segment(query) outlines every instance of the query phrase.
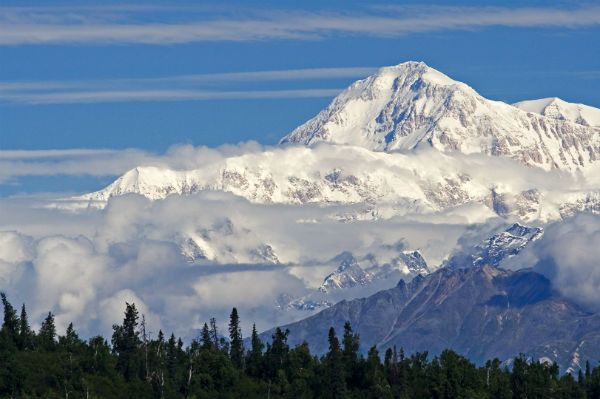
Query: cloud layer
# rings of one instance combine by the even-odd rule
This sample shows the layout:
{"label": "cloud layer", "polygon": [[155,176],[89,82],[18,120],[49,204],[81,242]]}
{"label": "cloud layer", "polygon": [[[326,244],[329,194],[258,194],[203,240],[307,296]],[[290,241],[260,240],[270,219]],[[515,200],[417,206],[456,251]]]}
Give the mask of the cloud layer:
{"label": "cloud layer", "polygon": [[[173,196],[161,201],[152,202],[140,196],[131,195],[113,199],[104,210],[89,210],[79,213],[66,213],[59,210],[37,208],[26,200],[3,199],[0,205],[5,212],[0,219],[0,287],[16,303],[27,302],[32,320],[39,321],[47,310],[55,312],[60,330],[72,320],[84,336],[98,332],[109,333],[111,324],[121,319],[124,300],[134,301],[143,309],[152,331],[160,329],[189,337],[211,316],[216,316],[223,325],[232,306],[237,306],[243,316],[245,332],[253,321],[261,329],[302,317],[307,313],[283,311],[276,308],[278,298],[283,294],[299,297],[317,288],[325,276],[338,266],[322,266],[340,252],[350,249],[358,255],[385,250],[402,240],[407,248],[418,248],[433,264],[447,253],[465,229],[465,225],[441,223],[434,218],[427,223],[395,220],[345,224],[325,217],[336,209],[308,206],[257,205],[228,194],[218,193],[204,193],[186,197]],[[191,235],[201,236],[221,262],[200,261],[191,264],[181,253],[181,238]],[[256,248],[269,244],[283,264],[261,263],[255,256]],[[321,219],[320,223],[306,223],[312,216]]]}
{"label": "cloud layer", "polygon": [[600,215],[588,214],[579,214],[574,217],[564,221],[556,222],[548,226],[543,237],[532,246],[524,251],[521,256],[509,262],[506,266],[512,268],[533,267],[533,269],[547,276],[562,293],[576,302],[592,310],[600,311],[600,250]]}

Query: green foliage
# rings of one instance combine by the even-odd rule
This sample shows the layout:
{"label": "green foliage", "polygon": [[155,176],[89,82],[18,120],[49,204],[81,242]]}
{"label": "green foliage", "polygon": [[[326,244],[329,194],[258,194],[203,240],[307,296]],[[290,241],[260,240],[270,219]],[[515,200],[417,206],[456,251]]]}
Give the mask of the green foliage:
{"label": "green foliage", "polygon": [[230,348],[230,356],[231,360],[235,366],[239,369],[243,368],[244,358],[244,351],[242,335],[240,326],[239,322],[240,322],[238,313],[236,308],[234,307],[231,312],[229,326]]}
{"label": "green foliage", "polygon": [[55,349],[56,343],[56,329],[54,320],[54,316],[50,311],[47,316],[42,323],[38,335],[38,344],[40,348],[47,351],[51,351]]}
{"label": "green foliage", "polygon": [[229,322],[229,343],[219,336],[215,320],[205,323],[199,340],[193,340],[187,347],[173,334],[166,340],[161,330],[154,340],[147,334],[144,318],[139,316],[134,304],[127,304],[122,325],[114,325],[111,346],[104,337],[97,336],[85,341],[80,338],[71,323],[64,334],[57,339],[53,314],[49,313],[37,334],[31,330],[24,305],[19,316],[6,297],[2,295],[4,315],[0,336],[0,397],[15,398],[226,398],[263,398],[284,399],[337,398],[452,399],[456,398],[489,399],[545,398],[554,399],[600,399],[600,366],[593,367],[588,363],[575,379],[571,374],[560,375],[557,365],[532,361],[521,355],[512,360],[510,370],[497,359],[488,361],[484,366],[478,367],[462,356],[448,349],[430,360],[427,353],[416,353],[407,358],[402,349],[387,348],[382,360],[377,347],[370,348],[365,359],[360,351],[360,341],[349,323],[345,324],[341,343],[332,327],[329,332],[329,351],[321,358],[312,355],[306,342],[290,349],[287,340],[289,331],[277,328],[266,348],[253,326],[249,351],[244,350],[237,310],[232,311]]}

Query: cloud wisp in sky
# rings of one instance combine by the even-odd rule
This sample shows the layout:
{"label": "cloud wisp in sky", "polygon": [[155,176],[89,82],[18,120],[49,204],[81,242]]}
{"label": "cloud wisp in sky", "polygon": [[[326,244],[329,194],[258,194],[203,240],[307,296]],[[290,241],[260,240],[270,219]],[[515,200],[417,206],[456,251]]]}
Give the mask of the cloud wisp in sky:
{"label": "cloud wisp in sky", "polygon": [[316,68],[216,73],[184,75],[148,78],[114,79],[67,81],[0,81],[0,102],[20,104],[92,103],[97,102],[213,100],[226,99],[260,99],[333,97],[343,89],[339,88],[318,88],[263,90],[223,90],[207,89],[205,87],[231,83],[241,83],[329,79],[366,77],[378,69],[374,67],[336,67],[334,68]]}
{"label": "cloud wisp in sky", "polygon": [[139,149],[61,149],[39,150],[0,150],[0,184],[10,182],[25,176],[116,176],[138,166],[147,166],[170,167],[177,169],[189,169],[198,168],[229,156],[234,156],[259,151],[264,148],[256,142],[248,142],[235,145],[225,145],[215,148],[179,144],[172,146],[164,154],[156,154]]}
{"label": "cloud wisp in sky", "polygon": [[344,13],[327,11],[313,12],[299,10],[261,11],[244,10],[234,13],[221,11],[217,13],[207,8],[189,8],[184,12],[179,8],[173,8],[165,22],[157,23],[143,17],[148,13],[144,8],[128,7],[55,8],[39,7],[16,8],[6,7],[0,9],[0,45],[91,43],[108,44],[136,43],[157,45],[212,41],[306,40],[320,39],[333,35],[362,35],[374,37],[395,37],[409,34],[447,30],[460,30],[481,28],[493,26],[516,27],[549,27],[578,28],[600,25],[600,6],[584,6],[573,8],[539,7],[518,8],[498,7],[421,7],[386,7],[382,9],[373,8]]}

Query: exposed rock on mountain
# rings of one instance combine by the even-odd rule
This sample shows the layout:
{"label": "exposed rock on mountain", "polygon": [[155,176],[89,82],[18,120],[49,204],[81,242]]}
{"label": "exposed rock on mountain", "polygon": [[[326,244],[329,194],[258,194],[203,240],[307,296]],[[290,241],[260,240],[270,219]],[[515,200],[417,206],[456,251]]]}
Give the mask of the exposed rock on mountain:
{"label": "exposed rock on mountain", "polygon": [[373,255],[364,257],[360,263],[367,264],[361,268],[358,259],[348,252],[343,253],[334,259],[334,261],[339,261],[339,267],[332,273],[327,276],[319,290],[323,292],[329,292],[333,290],[364,286],[372,283],[376,280],[382,280],[392,278],[397,279],[401,277],[410,278],[418,274],[425,274],[429,273],[429,269],[425,260],[418,251],[401,251],[398,255],[382,265],[378,264]]}
{"label": "exposed rock on mountain", "polygon": [[455,254],[448,259],[443,266],[453,268],[478,267],[486,265],[499,266],[505,260],[515,256],[521,252],[526,246],[540,238],[543,234],[543,229],[538,227],[529,227],[516,223],[505,230],[496,234],[478,244],[474,247]]}
{"label": "exposed rock on mountain", "polygon": [[[403,347],[406,352],[425,351],[435,354],[446,348],[452,348],[478,362],[497,357],[505,362],[521,352],[534,358],[547,358],[558,363],[563,368],[578,368],[580,359],[597,359],[600,355],[600,316],[588,312],[566,299],[553,289],[548,279],[530,270],[510,271],[488,266],[478,268],[456,269],[443,268],[425,277],[416,277],[409,284],[402,281],[394,288],[376,293],[370,297],[341,302],[301,321],[284,326],[290,330],[289,341],[293,346],[306,340],[317,353],[327,352],[327,331],[331,325],[341,334],[344,321],[349,321],[361,338],[361,347],[364,352],[374,344],[381,350],[394,346]],[[271,331],[266,331],[262,337],[270,337]]]}

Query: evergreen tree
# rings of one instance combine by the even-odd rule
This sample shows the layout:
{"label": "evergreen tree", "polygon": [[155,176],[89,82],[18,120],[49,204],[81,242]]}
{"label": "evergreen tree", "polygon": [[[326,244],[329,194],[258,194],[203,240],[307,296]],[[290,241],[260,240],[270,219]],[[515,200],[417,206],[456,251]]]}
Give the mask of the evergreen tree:
{"label": "evergreen tree", "polygon": [[39,332],[37,336],[39,344],[41,348],[47,351],[51,351],[55,349],[56,345],[56,329],[55,325],[54,316],[50,311],[47,316],[41,325]]}
{"label": "evergreen tree", "polygon": [[19,341],[19,332],[20,322],[15,309],[9,301],[4,293],[0,293],[0,297],[4,308],[4,313],[3,324],[0,333],[4,335],[7,343],[8,342],[13,345],[17,345]]}
{"label": "evergreen tree", "polygon": [[26,310],[25,304],[23,304],[21,310],[20,318],[19,337],[19,350],[29,350],[33,349],[34,345],[33,341],[34,339],[34,335],[30,327]]}
{"label": "evergreen tree", "polygon": [[272,340],[271,344],[267,346],[267,350],[265,356],[267,360],[267,374],[270,378],[274,378],[277,374],[278,370],[284,370],[287,368],[289,357],[289,347],[287,343],[287,338],[289,334],[289,330],[282,331],[278,326],[272,336]]}
{"label": "evergreen tree", "polygon": [[251,348],[247,356],[246,364],[246,368],[249,375],[254,377],[258,377],[262,374],[263,353],[264,345],[260,339],[257,332],[255,323],[253,325],[251,339]]}
{"label": "evergreen tree", "polygon": [[178,360],[177,355],[177,342],[175,337],[173,333],[172,333],[167,343],[166,358],[166,367],[170,377],[174,378],[176,372]]}
{"label": "evergreen tree", "polygon": [[219,340],[218,331],[215,318],[211,318],[209,322],[210,324],[210,335],[214,348],[219,349]]}
{"label": "evergreen tree", "polygon": [[113,332],[112,341],[113,349],[118,356],[117,363],[117,368],[124,378],[129,381],[137,377],[140,370],[139,348],[141,343],[138,330],[138,322],[139,316],[135,304],[126,303],[125,317],[122,325],[113,325]]}
{"label": "evergreen tree", "polygon": [[206,350],[207,349],[211,349],[213,346],[213,340],[211,337],[210,331],[208,326],[207,323],[204,323],[201,334],[201,338],[202,348]]}
{"label": "evergreen tree", "polygon": [[360,343],[358,334],[354,334],[350,322],[346,321],[344,325],[343,343],[343,347],[342,351],[344,368],[347,385],[351,386],[355,386],[359,383],[358,369],[359,351]]}
{"label": "evergreen tree", "polygon": [[72,322],[68,326],[64,337],[59,337],[59,345],[65,348],[68,352],[72,352],[77,351],[82,343],[79,337],[74,328]]}
{"label": "evergreen tree", "polygon": [[239,316],[236,308],[234,307],[230,315],[229,329],[230,343],[230,357],[233,363],[236,367],[240,369],[243,367],[244,353],[243,342],[241,330],[239,323]]}
{"label": "evergreen tree", "polygon": [[342,352],[340,346],[340,344],[333,327],[330,327],[328,335],[329,351],[326,356],[329,388],[329,396],[334,399],[346,397],[346,385]]}
{"label": "evergreen tree", "polygon": [[528,383],[528,365],[526,360],[522,353],[514,360],[513,368],[510,381],[514,399],[527,399]]}
{"label": "evergreen tree", "polygon": [[369,350],[366,362],[366,376],[368,387],[369,397],[374,399],[387,398],[392,398],[391,389],[388,383],[380,360],[379,353],[375,345]]}
{"label": "evergreen tree", "polygon": [[[134,306],[127,304],[123,324],[115,327],[112,351],[104,337],[94,337],[86,342],[81,340],[71,324],[55,344],[56,333],[52,313],[48,315],[32,350],[13,342],[5,325],[18,320],[18,337],[28,329],[27,313],[23,310],[19,318],[11,311],[0,336],[0,398],[131,398],[150,399],[268,397],[275,399],[300,398],[369,398],[504,399],[524,398],[531,399],[600,399],[600,367],[594,363],[579,371],[578,381],[569,374],[560,375],[558,365],[532,361],[521,356],[515,358],[509,371],[497,358],[479,367],[455,352],[447,350],[430,360],[426,352],[405,357],[402,348],[398,351],[393,347],[386,350],[383,365],[376,347],[370,349],[366,358],[357,353],[358,336],[353,333],[349,325],[345,325],[343,342],[339,341],[333,329],[329,329],[329,349],[323,357],[312,356],[307,342],[290,349],[287,342],[289,330],[276,329],[263,356],[263,345],[254,326],[252,334],[252,348],[246,355],[246,367],[239,369],[233,362],[231,348],[225,346],[215,351],[211,328],[207,324],[204,330],[207,347],[194,340],[186,349],[181,339],[172,334],[166,343],[162,330],[154,341],[148,334],[143,347],[137,325],[137,312]],[[346,360],[356,363],[356,381],[351,382],[346,373]],[[40,345],[40,337],[51,342],[52,351]]]}

